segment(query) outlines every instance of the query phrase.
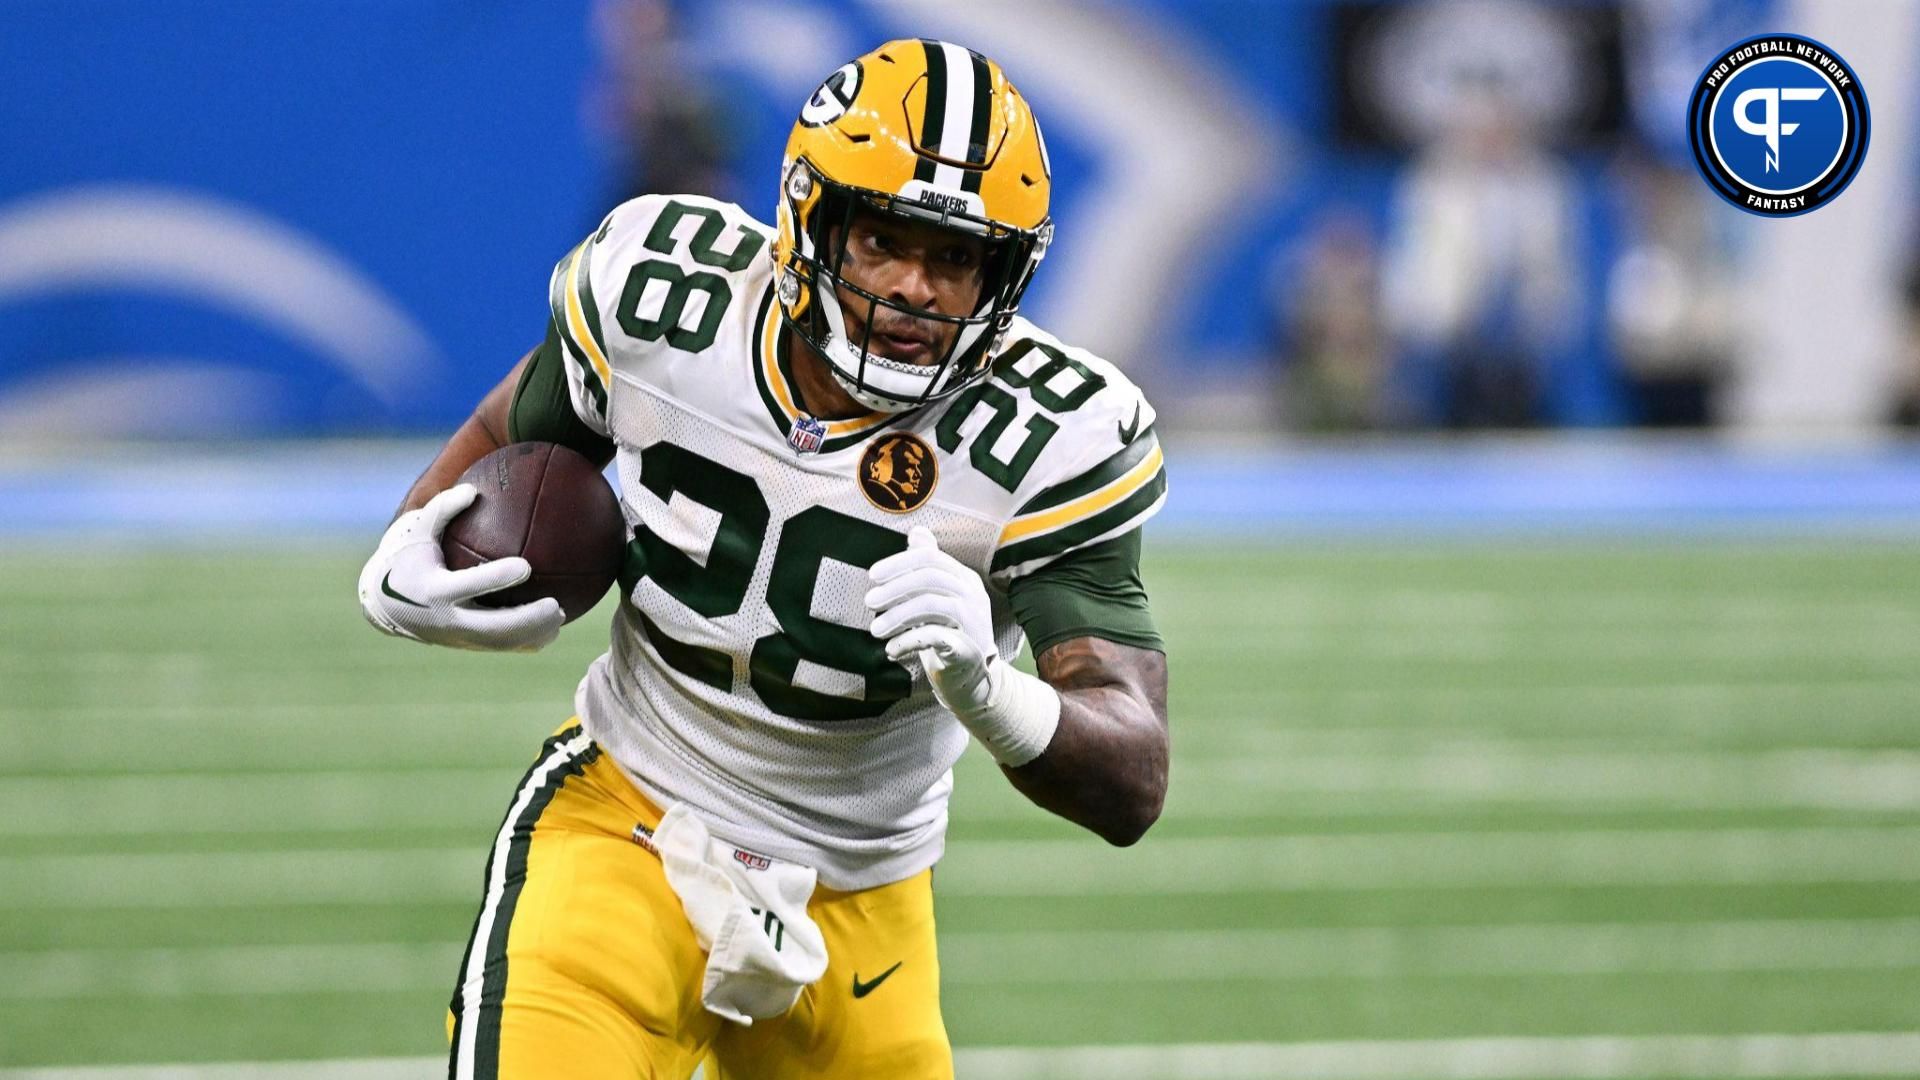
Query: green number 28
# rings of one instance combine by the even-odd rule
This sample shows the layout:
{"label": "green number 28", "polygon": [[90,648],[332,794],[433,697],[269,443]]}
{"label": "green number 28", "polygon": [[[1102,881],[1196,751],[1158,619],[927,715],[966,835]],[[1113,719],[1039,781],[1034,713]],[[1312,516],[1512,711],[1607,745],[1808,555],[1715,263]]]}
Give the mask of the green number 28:
{"label": "green number 28", "polygon": [[[685,352],[698,353],[713,345],[722,318],[733,297],[728,278],[709,270],[688,271],[672,260],[646,259],[635,264],[629,271],[616,315],[621,326],[630,336],[647,341],[666,340],[667,345]],[[716,249],[727,222],[714,208],[670,201],[660,212],[644,243],[647,249],[669,255],[679,246],[674,231],[681,221],[690,217],[700,223],[687,244],[695,263],[734,273],[747,267],[765,244],[764,235],[744,225],[736,225],[730,251]],[[665,287],[658,314],[644,318],[639,310],[650,285],[658,281]],[[692,326],[686,324],[688,309],[695,293],[704,294],[705,302]]]}
{"label": "green number 28", "polygon": [[[864,629],[822,620],[811,613],[812,599],[824,559],[863,569],[907,546],[902,533],[816,505],[784,521],[774,555],[766,602],[782,629],[755,641],[747,666],[751,689],[774,712],[797,719],[827,723],[873,717],[910,693],[910,676],[904,667],[887,659],[882,644]],[[623,590],[628,597],[643,576],[698,614],[714,620],[740,611],[768,532],[770,509],[755,479],[670,442],[659,442],[641,452],[641,483],[665,504],[675,495],[691,499],[720,517],[704,566],[642,524],[636,525],[622,575]],[[719,689],[731,691],[734,672],[731,653],[675,640],[641,610],[639,620],[647,638],[666,663],[682,674]],[[865,687],[858,698],[823,693],[794,683],[801,661],[862,677]]]}
{"label": "green number 28", "polygon": [[[910,693],[910,676],[865,629],[828,622],[812,615],[812,595],[824,559],[863,568],[907,546],[903,534],[816,505],[783,522],[773,561],[766,603],[782,628],[755,641],[747,664],[750,688],[773,711],[798,719],[827,722],[874,717]],[[771,526],[771,511],[756,479],[671,442],[659,442],[642,451],[640,483],[664,504],[678,494],[719,515],[719,523],[705,563],[696,561],[642,523],[635,527],[620,579],[628,597],[643,577],[701,617],[717,620],[740,612]],[[648,250],[671,256],[683,243],[693,262],[715,270],[690,270],[669,259],[645,259],[631,267],[617,312],[620,325],[631,336],[696,354],[710,347],[733,296],[726,274],[745,269],[764,247],[765,235],[742,224],[729,231],[723,214],[710,207],[672,201],[663,206],[643,244]],[[637,612],[642,631],[665,662],[681,674],[718,689],[732,691],[735,658],[727,652],[674,639],[644,611]],[[862,678],[865,687],[858,698],[819,692],[795,683],[802,661]],[[657,313],[647,318],[639,312],[650,286],[661,299]],[[687,219],[698,223],[684,240],[674,234]],[[694,311],[695,294],[704,294],[704,305]]]}

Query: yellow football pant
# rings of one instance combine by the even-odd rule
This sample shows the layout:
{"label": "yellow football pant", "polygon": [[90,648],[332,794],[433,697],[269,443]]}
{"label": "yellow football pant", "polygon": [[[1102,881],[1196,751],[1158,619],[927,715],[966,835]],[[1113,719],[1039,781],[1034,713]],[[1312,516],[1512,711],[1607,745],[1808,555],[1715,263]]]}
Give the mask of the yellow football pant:
{"label": "yellow football pant", "polygon": [[657,858],[633,839],[636,825],[654,828],[662,816],[574,722],[556,732],[517,789],[488,859],[484,900],[463,960],[449,1012],[453,1078],[561,1078],[580,1080],[685,1080],[704,1060],[708,1080],[781,1080],[822,1077],[951,1078],[951,1054],[940,1013],[930,870],[891,885],[851,893],[817,888],[808,911],[824,933],[830,959],[826,972],[784,1017],[739,1026],[705,1011],[699,997],[706,959]]}

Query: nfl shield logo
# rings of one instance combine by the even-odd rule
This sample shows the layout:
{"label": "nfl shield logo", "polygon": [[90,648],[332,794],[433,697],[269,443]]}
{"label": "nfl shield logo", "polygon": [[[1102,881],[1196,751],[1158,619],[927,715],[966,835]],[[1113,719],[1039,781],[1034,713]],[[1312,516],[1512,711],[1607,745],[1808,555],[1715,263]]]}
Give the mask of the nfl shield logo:
{"label": "nfl shield logo", "polygon": [[803,415],[794,424],[789,433],[789,443],[797,453],[805,454],[817,452],[823,443],[827,428],[824,423],[810,416]]}

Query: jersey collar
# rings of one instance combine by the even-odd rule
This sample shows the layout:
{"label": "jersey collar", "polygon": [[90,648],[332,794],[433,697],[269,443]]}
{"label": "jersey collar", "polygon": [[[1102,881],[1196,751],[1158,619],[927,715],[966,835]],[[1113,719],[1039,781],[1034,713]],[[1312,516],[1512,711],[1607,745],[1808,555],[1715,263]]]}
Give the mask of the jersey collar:
{"label": "jersey collar", "polygon": [[[775,426],[783,437],[788,436],[795,422],[804,414],[798,406],[800,400],[790,368],[779,347],[783,319],[772,314],[774,293],[770,283],[760,304],[754,331],[756,345],[753,368],[759,394]],[[874,433],[909,416],[912,412],[890,413],[875,411],[858,417],[823,421],[826,431],[819,453],[829,453],[857,444]]]}

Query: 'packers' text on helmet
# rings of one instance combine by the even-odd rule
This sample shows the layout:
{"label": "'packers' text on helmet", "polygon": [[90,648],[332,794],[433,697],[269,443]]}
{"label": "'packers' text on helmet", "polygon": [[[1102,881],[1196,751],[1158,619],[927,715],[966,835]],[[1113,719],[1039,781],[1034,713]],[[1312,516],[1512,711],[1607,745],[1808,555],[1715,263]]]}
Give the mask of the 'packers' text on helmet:
{"label": "'packers' text on helmet", "polygon": [[[787,143],[778,209],[777,294],[786,324],[826,360],[837,381],[859,402],[878,411],[898,412],[953,394],[983,376],[1050,241],[1050,165],[1033,112],[996,63],[956,44],[898,39],[835,70],[804,105]],[[935,312],[872,293],[842,275],[848,232],[859,212],[890,216],[963,232],[985,243],[980,299],[971,312]],[[868,351],[877,307],[955,328],[944,351],[923,365],[890,359]],[[861,340],[850,340],[842,292],[866,306]]]}

